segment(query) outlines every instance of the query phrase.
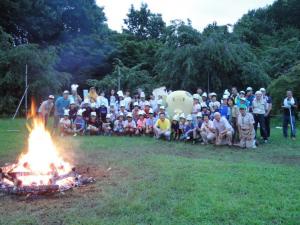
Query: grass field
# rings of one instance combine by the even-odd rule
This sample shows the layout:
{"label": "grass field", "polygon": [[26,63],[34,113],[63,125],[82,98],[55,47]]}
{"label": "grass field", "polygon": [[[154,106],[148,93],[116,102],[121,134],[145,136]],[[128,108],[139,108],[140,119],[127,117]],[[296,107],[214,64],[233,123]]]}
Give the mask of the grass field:
{"label": "grass field", "polygon": [[[300,139],[294,142],[282,138],[281,130],[273,128],[270,144],[262,145],[256,150],[243,150],[234,148],[193,145],[181,143],[170,143],[145,137],[137,138],[113,137],[69,137],[65,139],[57,138],[55,140],[61,148],[65,149],[64,155],[77,167],[90,167],[97,180],[95,184],[54,196],[35,199],[26,199],[13,196],[0,195],[0,224],[151,224],[259,224],[300,224]],[[27,133],[24,120],[0,120],[0,165],[9,162],[13,162],[20,153],[26,146]],[[21,130],[16,132],[7,130]]]}

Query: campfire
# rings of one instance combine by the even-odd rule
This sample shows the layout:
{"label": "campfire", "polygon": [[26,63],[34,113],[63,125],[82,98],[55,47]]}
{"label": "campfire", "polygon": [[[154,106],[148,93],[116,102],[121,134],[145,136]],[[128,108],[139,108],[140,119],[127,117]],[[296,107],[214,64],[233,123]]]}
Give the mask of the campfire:
{"label": "campfire", "polygon": [[77,173],[75,168],[61,157],[58,150],[53,141],[49,132],[45,128],[43,122],[37,119],[33,119],[33,128],[29,128],[30,132],[28,142],[28,149],[26,153],[20,155],[16,163],[6,165],[0,168],[0,191],[12,194],[25,195],[32,194],[36,195],[63,192],[70,189],[90,183],[95,181],[92,177],[86,178]]}

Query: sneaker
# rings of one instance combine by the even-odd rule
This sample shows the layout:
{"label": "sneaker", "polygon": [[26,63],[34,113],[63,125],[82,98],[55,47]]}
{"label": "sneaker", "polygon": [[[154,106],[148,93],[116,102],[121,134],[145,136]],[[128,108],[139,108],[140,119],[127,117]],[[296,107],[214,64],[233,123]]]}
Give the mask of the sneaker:
{"label": "sneaker", "polygon": [[267,144],[268,142],[268,140],[264,140],[264,143]]}
{"label": "sneaker", "polygon": [[291,138],[293,139],[291,140],[296,141],[296,138],[294,137]]}
{"label": "sneaker", "polygon": [[76,137],[77,135],[77,133],[73,133],[75,134],[72,136]]}

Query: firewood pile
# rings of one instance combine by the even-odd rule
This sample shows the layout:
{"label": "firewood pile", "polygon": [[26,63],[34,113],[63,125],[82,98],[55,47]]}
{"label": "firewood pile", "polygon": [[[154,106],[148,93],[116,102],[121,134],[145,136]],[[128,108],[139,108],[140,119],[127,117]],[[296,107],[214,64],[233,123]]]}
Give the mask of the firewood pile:
{"label": "firewood pile", "polygon": [[[52,171],[45,174],[39,174],[32,172],[17,172],[14,170],[17,166],[17,164],[9,164],[2,167],[0,167],[0,192],[17,195],[35,195],[52,194],[66,191],[76,187],[84,186],[91,183],[95,182],[95,179],[92,177],[84,177],[77,173],[75,168],[72,168],[72,170],[66,174],[60,175],[53,169]],[[38,183],[34,182],[29,185],[28,184],[24,185],[22,181],[23,180],[31,177],[43,177],[43,180],[46,176],[48,180],[47,184],[43,183]]]}

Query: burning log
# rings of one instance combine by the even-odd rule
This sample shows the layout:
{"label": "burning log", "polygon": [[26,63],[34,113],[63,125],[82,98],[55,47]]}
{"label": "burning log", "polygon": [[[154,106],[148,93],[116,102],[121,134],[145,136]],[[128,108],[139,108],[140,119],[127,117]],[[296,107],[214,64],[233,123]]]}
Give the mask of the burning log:
{"label": "burning log", "polygon": [[30,133],[28,141],[28,151],[20,156],[17,163],[13,164],[8,164],[3,167],[0,167],[0,192],[3,192],[11,194],[24,195],[34,195],[61,192],[72,188],[88,184],[96,181],[92,178],[84,178],[80,176],[72,166],[61,158],[58,150],[54,144],[49,133],[45,129],[44,124],[37,120],[34,120],[34,125],[32,129],[30,129]]}
{"label": "burning log", "polygon": [[1,191],[6,193],[9,194],[23,195],[32,194],[43,194],[59,192],[59,185],[42,185],[38,186],[29,186],[17,187],[11,186],[3,187],[2,186]]}

